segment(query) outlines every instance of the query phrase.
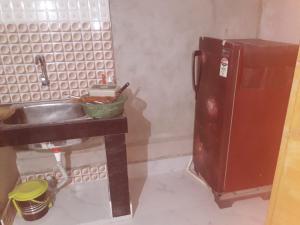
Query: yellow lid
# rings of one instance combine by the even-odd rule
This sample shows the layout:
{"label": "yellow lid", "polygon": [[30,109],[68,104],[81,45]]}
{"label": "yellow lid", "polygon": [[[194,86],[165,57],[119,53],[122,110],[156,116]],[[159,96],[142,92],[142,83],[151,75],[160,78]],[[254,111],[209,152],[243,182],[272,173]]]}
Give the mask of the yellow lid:
{"label": "yellow lid", "polygon": [[9,193],[9,199],[13,199],[19,201],[25,201],[32,200],[40,196],[46,192],[48,188],[48,182],[45,180],[31,180],[33,181],[28,181],[21,184],[17,185],[13,191]]}

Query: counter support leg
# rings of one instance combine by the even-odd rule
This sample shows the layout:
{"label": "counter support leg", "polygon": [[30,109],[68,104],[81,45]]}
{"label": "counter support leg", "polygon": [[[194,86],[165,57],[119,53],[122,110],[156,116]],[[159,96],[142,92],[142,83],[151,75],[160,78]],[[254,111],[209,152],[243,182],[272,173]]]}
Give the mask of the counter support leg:
{"label": "counter support leg", "polygon": [[105,136],[105,142],[107,162],[107,168],[109,185],[110,195],[112,210],[112,216],[115,217],[130,215],[131,212],[130,207],[129,186],[128,183],[127,158],[126,151],[125,134],[119,134],[117,135],[109,135]]}

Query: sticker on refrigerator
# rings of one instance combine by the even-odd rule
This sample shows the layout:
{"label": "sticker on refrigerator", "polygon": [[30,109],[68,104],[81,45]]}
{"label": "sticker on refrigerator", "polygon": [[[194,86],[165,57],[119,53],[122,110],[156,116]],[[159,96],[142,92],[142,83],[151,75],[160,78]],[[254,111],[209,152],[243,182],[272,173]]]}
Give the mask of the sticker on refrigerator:
{"label": "sticker on refrigerator", "polygon": [[228,72],[228,64],[229,62],[227,58],[223,57],[221,60],[220,65],[220,69],[219,74],[221,77],[225,77],[226,79]]}

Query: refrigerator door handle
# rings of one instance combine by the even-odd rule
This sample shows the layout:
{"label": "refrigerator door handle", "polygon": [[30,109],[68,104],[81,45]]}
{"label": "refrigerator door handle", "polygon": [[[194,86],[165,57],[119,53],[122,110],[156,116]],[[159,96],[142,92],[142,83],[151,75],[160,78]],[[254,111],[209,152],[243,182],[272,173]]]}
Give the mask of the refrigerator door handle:
{"label": "refrigerator door handle", "polygon": [[[196,50],[195,52],[194,50],[193,57],[192,72],[192,76],[193,88],[195,92],[195,96],[197,97],[197,92],[199,84],[200,78],[201,67],[202,61],[201,57],[202,55],[202,51],[200,50]],[[197,58],[200,57],[199,60],[198,71],[196,71],[196,58]]]}

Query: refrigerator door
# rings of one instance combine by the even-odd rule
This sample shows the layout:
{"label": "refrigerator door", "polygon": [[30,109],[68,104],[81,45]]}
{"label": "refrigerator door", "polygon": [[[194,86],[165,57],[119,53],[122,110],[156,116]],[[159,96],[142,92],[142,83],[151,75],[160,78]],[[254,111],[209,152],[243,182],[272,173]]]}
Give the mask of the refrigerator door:
{"label": "refrigerator door", "polygon": [[243,41],[243,56],[240,65],[240,73],[237,84],[235,99],[230,146],[230,153],[227,162],[226,180],[225,184],[224,191],[228,192],[271,185],[274,177],[277,159],[285,118],[293,75],[297,54],[297,48],[291,45],[277,43],[259,40]]}
{"label": "refrigerator door", "polygon": [[202,176],[209,185],[217,192],[221,192],[224,184],[224,173],[226,165],[226,161],[231,119],[231,108],[233,100],[237,72],[237,52],[235,47],[230,44],[218,39],[208,38],[200,38],[200,48],[201,56],[199,60],[201,70],[199,74],[200,78],[196,86],[196,104],[195,113],[194,136],[193,159],[195,171]]}

